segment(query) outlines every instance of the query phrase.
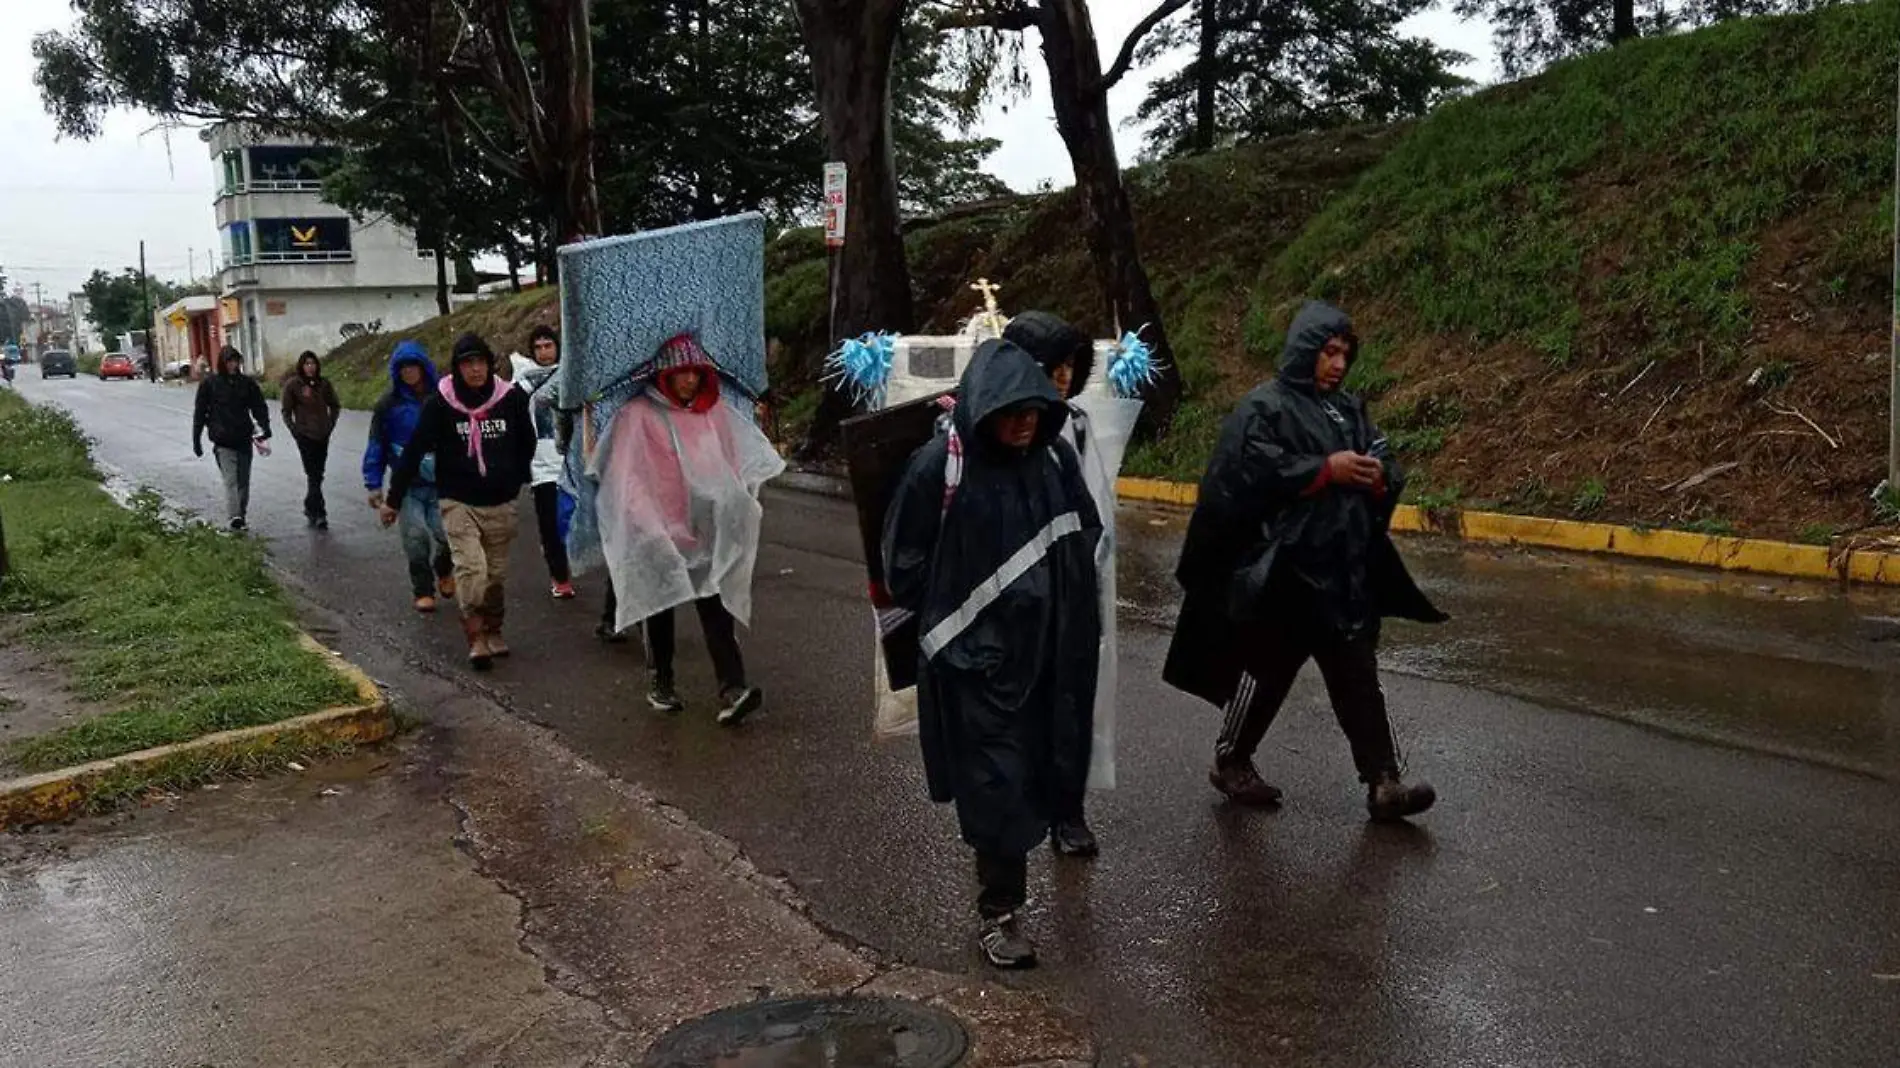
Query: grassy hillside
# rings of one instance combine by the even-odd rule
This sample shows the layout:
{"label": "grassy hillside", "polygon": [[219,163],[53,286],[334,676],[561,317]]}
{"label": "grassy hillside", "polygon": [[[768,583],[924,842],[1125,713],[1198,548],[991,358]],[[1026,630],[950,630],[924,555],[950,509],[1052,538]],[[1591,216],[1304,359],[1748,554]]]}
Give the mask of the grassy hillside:
{"label": "grassy hillside", "polygon": [[[1190,392],[1173,434],[1130,455],[1131,472],[1195,479],[1224,411],[1270,370],[1292,309],[1308,294],[1336,298],[1357,316],[1365,346],[1352,378],[1416,470],[1414,498],[1433,507],[1467,506],[1816,540],[1873,519],[1868,494],[1884,473],[1894,74],[1900,55],[1900,0],[1885,0],[1798,17],[1739,21],[1690,36],[1641,41],[1448,105],[1417,124],[1291,138],[1129,172],[1142,246]],[[1046,307],[1104,335],[1110,330],[1088,270],[1077,198],[1061,194],[1020,200],[913,228],[906,239],[923,327],[948,331],[978,306],[967,283],[982,275],[1002,284],[1005,310]],[[767,321],[785,423],[794,429],[812,408],[811,373],[826,348],[826,264],[817,233],[782,234],[768,250]],[[434,352],[465,327],[510,340],[554,316],[550,295],[523,294],[420,329]],[[359,379],[376,382],[393,337],[344,349]]]}
{"label": "grassy hillside", "polygon": [[333,350],[325,360],[325,374],[334,380],[345,407],[370,408],[388,387],[387,361],[396,344],[405,340],[421,341],[440,369],[445,367],[455,338],[466,332],[480,333],[504,359],[511,351],[527,351],[527,334],[538,324],[558,325],[559,314],[553,290],[528,290],[478,303],[445,316],[429,320],[407,330],[358,337]]}
{"label": "grassy hillside", "polygon": [[[1255,303],[1275,303],[1305,290],[1338,297],[1359,312],[1378,349],[1357,377],[1379,399],[1387,426],[1402,432],[1434,498],[1475,500],[1520,511],[1595,514],[1713,530],[1732,528],[1812,538],[1868,519],[1867,495],[1883,474],[1895,64],[1900,55],[1900,4],[1881,2],[1793,18],[1739,21],[1688,37],[1642,41],[1446,107],[1419,127],[1261,272]],[[1671,488],[1703,471],[1738,464],[1690,489]]]}

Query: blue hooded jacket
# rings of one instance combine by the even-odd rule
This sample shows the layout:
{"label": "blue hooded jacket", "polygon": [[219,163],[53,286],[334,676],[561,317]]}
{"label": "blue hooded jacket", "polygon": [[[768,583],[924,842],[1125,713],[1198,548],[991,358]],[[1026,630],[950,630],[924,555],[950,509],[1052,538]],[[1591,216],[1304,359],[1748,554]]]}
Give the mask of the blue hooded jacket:
{"label": "blue hooded jacket", "polygon": [[[415,432],[424,402],[434,394],[438,376],[436,369],[423,347],[416,341],[403,341],[396,346],[390,358],[388,369],[391,387],[374,408],[362,465],[365,489],[376,491],[383,489],[386,471],[396,465],[404,448]],[[400,379],[400,369],[409,364],[419,365],[424,371],[424,388],[420,396],[403,386]],[[433,466],[426,458],[417,482],[424,485],[433,485]]]}

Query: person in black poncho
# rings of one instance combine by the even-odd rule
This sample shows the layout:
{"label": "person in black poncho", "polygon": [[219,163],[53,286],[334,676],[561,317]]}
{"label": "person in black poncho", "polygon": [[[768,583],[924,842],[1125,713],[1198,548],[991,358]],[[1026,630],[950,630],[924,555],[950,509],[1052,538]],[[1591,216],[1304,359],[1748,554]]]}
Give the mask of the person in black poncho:
{"label": "person in black poncho", "polygon": [[1013,343],[990,341],[980,347],[963,376],[951,423],[913,456],[886,518],[882,550],[887,586],[895,603],[918,613],[921,635],[919,698],[920,737],[931,800],[956,805],[962,837],[976,852],[981,947],[992,965],[1008,968],[1033,966],[1036,949],[1019,931],[1014,915],[1026,901],[1027,856],[1047,835],[1064,799],[1080,796],[1088,773],[1100,624],[1094,552],[1102,528],[1072,447],[1058,438],[1069,409],[1036,362]]}
{"label": "person in black poncho", "polygon": [[1346,314],[1329,304],[1309,301],[1289,330],[1277,377],[1251,391],[1224,424],[1201,485],[1176,574],[1186,594],[1164,672],[1166,681],[1225,710],[1210,779],[1216,789],[1242,805],[1277,805],[1282,793],[1262,780],[1251,759],[1307,660],[1316,660],[1367,793],[1373,820],[1396,819],[1426,811],[1436,798],[1430,785],[1404,785],[1376,663],[1382,616],[1441,623],[1446,617],[1416,588],[1387,533],[1405,478],[1359,399],[1342,391],[1359,343]]}

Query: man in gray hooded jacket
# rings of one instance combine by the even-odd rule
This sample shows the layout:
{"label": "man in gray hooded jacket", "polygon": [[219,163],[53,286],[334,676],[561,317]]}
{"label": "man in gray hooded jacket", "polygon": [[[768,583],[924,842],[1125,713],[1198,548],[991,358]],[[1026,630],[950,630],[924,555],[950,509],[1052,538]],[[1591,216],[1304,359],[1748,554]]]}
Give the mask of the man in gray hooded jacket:
{"label": "man in gray hooded jacket", "polygon": [[1346,313],[1326,303],[1308,302],[1289,331],[1277,378],[1254,389],[1227,418],[1203,479],[1176,573],[1186,595],[1164,673],[1165,681],[1224,710],[1210,782],[1239,804],[1277,805],[1281,792],[1262,780],[1251,759],[1306,661],[1316,660],[1368,795],[1368,810],[1375,820],[1398,819],[1425,811],[1436,799],[1429,785],[1401,783],[1398,754],[1377,672],[1377,645],[1383,616],[1437,623],[1447,618],[1416,588],[1387,533],[1405,476],[1358,398],[1341,390],[1359,344]]}

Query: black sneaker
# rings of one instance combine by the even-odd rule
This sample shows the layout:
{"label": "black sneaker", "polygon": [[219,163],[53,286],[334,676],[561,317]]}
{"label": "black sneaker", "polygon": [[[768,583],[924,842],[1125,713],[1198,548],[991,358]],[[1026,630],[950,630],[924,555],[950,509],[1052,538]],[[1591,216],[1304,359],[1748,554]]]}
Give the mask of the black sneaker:
{"label": "black sneaker", "polygon": [[656,679],[651,682],[648,693],[649,706],[656,712],[675,713],[684,709],[684,703],[677,695],[674,684],[670,681]]}
{"label": "black sneaker", "polygon": [[1283,796],[1280,790],[1264,781],[1250,760],[1218,761],[1208,775],[1211,785],[1230,800],[1240,805],[1264,808],[1278,806],[1282,801]]}
{"label": "black sneaker", "polygon": [[1070,821],[1059,821],[1053,826],[1050,838],[1052,847],[1057,854],[1070,857],[1093,857],[1099,854],[1099,843],[1084,819],[1078,818]]}
{"label": "black sneaker", "polygon": [[321,516],[314,519],[311,524],[317,531],[328,531],[329,525],[327,518]]}
{"label": "black sneaker", "polygon": [[229,529],[234,532],[244,532],[247,528],[246,520],[240,517],[230,519]]}
{"label": "black sneaker", "polygon": [[606,621],[599,622],[594,631],[596,638],[606,644],[625,644],[629,639],[626,634],[614,628],[613,623]]}
{"label": "black sneaker", "polygon": [[1034,944],[1021,934],[1013,914],[993,919],[986,919],[980,928],[978,942],[986,960],[995,968],[1011,970],[1033,968],[1038,961]]}
{"label": "black sneaker", "polygon": [[728,691],[722,695],[722,707],[715,719],[720,726],[737,726],[747,717],[760,708],[763,698],[762,691],[756,687],[747,687],[743,689]]}
{"label": "black sneaker", "polygon": [[1388,774],[1369,786],[1367,806],[1371,820],[1378,822],[1398,821],[1424,812],[1432,807],[1436,799],[1435,789],[1426,783],[1403,784],[1396,774]]}

